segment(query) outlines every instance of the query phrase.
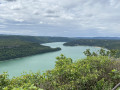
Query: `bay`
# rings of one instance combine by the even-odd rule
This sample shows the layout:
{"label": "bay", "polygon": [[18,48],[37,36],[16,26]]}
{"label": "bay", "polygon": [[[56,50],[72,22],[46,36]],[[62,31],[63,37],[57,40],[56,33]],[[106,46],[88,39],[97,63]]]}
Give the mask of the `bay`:
{"label": "bay", "polygon": [[65,56],[73,59],[73,61],[75,61],[79,59],[85,58],[85,55],[83,53],[86,49],[90,49],[92,51],[96,51],[100,49],[100,47],[83,46],[63,46],[64,42],[56,42],[52,43],[46,43],[42,45],[53,47],[52,48],[60,47],[63,50],[52,52],[46,53],[30,56],[21,58],[13,59],[5,61],[1,61],[0,64],[0,74],[2,74],[4,72],[8,72],[9,76],[9,78],[12,78],[14,76],[19,76],[22,74],[20,73],[26,72],[28,73],[29,71],[36,72],[40,71],[42,72],[44,71],[53,69],[55,65],[56,57],[62,55],[60,54],[64,54]]}

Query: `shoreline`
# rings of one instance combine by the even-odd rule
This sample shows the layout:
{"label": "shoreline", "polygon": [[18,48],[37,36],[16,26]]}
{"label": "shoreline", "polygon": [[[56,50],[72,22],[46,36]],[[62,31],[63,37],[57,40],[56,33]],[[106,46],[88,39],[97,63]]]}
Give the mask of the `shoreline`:
{"label": "shoreline", "polygon": [[[56,50],[45,52],[33,54],[21,57],[13,58],[4,60],[0,60],[0,62],[9,61],[16,59],[25,58],[26,57],[33,56],[46,53],[59,51],[61,50],[61,48],[58,50]],[[56,47],[56,49],[57,49],[57,48]]]}

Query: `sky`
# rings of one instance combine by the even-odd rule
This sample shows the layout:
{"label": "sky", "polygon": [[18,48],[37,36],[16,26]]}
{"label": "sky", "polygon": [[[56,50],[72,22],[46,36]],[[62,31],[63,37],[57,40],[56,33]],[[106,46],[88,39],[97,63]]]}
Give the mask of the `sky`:
{"label": "sky", "polygon": [[72,37],[119,37],[120,35],[120,0],[0,0],[0,34],[22,35],[42,36],[53,36]]}

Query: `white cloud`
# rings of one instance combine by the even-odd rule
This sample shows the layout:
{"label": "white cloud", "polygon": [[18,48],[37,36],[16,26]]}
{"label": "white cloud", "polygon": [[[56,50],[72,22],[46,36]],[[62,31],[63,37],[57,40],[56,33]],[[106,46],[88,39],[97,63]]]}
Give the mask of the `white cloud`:
{"label": "white cloud", "polygon": [[9,8],[13,10],[18,10],[22,9],[22,6],[20,4],[16,4],[14,5],[13,5]]}
{"label": "white cloud", "polygon": [[0,28],[6,28],[6,26],[4,25],[0,25]]}
{"label": "white cloud", "polygon": [[18,34],[22,35],[30,35],[32,32],[33,35],[37,35],[36,34],[34,31],[28,30],[19,30],[19,33],[18,32],[18,30],[0,30],[0,33],[3,34],[9,34],[14,35],[15,34],[20,35]]}
{"label": "white cloud", "polygon": [[[66,29],[60,31],[63,32],[65,31],[67,32],[71,31],[69,30],[72,26],[73,30],[72,29],[71,34],[75,31],[83,33],[86,32],[87,34],[85,35],[89,35],[90,30],[92,30],[96,33],[98,34],[102,32],[106,32],[114,34],[114,35],[119,34],[116,32],[120,32],[120,25],[119,27],[120,19],[120,11],[119,13],[120,7],[120,0],[26,0],[1,0],[0,9],[0,20],[2,20],[5,25],[6,22],[8,26],[12,24],[21,25],[21,23],[26,25],[28,24],[29,26],[32,22],[32,26],[34,24],[39,25],[37,26],[38,28],[42,27],[40,25],[44,25],[48,31],[49,34],[49,30],[48,26],[55,27],[56,29],[56,34],[59,27]],[[112,32],[111,32],[108,30],[112,30]],[[8,28],[6,27],[6,29],[10,29]],[[107,37],[107,33],[105,34]],[[65,30],[68,29],[67,31]]]}

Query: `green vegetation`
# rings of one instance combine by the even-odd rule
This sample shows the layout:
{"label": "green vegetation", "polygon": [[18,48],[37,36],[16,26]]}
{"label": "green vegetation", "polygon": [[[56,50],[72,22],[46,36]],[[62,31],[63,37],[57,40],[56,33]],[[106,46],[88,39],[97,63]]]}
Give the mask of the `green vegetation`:
{"label": "green vegetation", "polygon": [[91,49],[86,49],[86,51],[82,52],[87,56],[105,56],[112,57],[116,57],[116,55],[118,51],[116,50],[105,50],[101,48],[101,49],[96,52],[91,53],[90,50]]}
{"label": "green vegetation", "polygon": [[36,36],[25,36],[9,35],[1,35],[0,38],[0,61],[11,59],[23,57],[37,54],[48,52],[62,50],[59,48],[51,48],[47,46],[40,45],[41,43],[56,42],[65,42],[73,40],[72,38],[62,37],[52,37]]}
{"label": "green vegetation", "polygon": [[57,42],[66,42],[74,40],[73,38],[61,37],[55,37],[41,36],[25,36],[11,35],[2,35],[1,37],[0,35],[0,40],[5,41],[14,40],[18,40],[30,42],[39,43],[41,44],[42,43]]}
{"label": "green vegetation", "polygon": [[[116,85],[120,82],[120,60],[115,58],[118,54],[116,50],[112,50],[112,49],[116,49],[120,50],[119,48],[119,44],[120,44],[119,40],[75,40],[75,41],[63,44],[66,45],[70,45],[72,46],[77,45],[81,45],[98,46],[110,49],[110,51],[106,51],[102,49],[98,52],[93,52],[91,53],[89,49],[84,52],[84,53],[87,57],[84,59],[77,60],[76,62],[73,62],[71,58],[68,58],[63,55],[60,55],[62,56],[56,58],[57,60],[54,69],[47,71],[42,74],[40,72],[34,73],[24,74],[18,77],[15,77],[11,79],[9,79],[9,75],[6,73],[1,74],[0,77],[0,90],[110,90]],[[13,38],[8,36],[4,36],[4,38],[0,36],[0,60],[5,60],[13,58],[22,57],[30,55],[32,55],[47,52],[60,50],[60,48],[51,48],[47,46],[43,46],[38,43],[39,42],[41,43],[46,42],[52,42],[56,40],[51,41],[47,40],[43,41],[40,41],[35,37],[35,39],[31,38],[31,39],[25,36],[25,37],[20,36],[20,38],[16,37],[18,36],[13,36],[17,38]],[[40,39],[43,40],[45,39]]]}
{"label": "green vegetation", "polygon": [[5,42],[7,41],[3,41],[1,42],[0,40],[0,61],[6,60],[10,59],[23,57],[37,54],[48,52],[62,50],[59,48],[49,48],[51,47],[41,45],[38,43],[25,42],[21,41],[13,41],[15,40],[11,41]]}
{"label": "green vegetation", "polygon": [[89,46],[97,46],[109,49],[110,50],[114,50],[112,49],[117,50],[118,50],[117,54],[115,55],[118,57],[120,57],[120,40],[103,40],[97,39],[99,40],[95,39],[82,39],[78,40],[75,40],[68,42],[63,45],[68,46],[76,46],[80,45]]}
{"label": "green vegetation", "polygon": [[[0,61],[11,59],[23,57],[37,54],[48,52],[62,50],[59,48],[49,48],[51,47],[40,45],[39,43],[38,44],[39,40],[37,41],[35,38],[37,37],[18,36],[1,36],[0,39]],[[43,42],[41,41],[40,41],[41,44]],[[46,42],[48,42],[47,40]]]}
{"label": "green vegetation", "polygon": [[39,72],[37,73],[31,73],[23,75],[19,77],[14,77],[13,79],[9,79],[7,74],[5,73],[1,75],[0,76],[0,90],[110,90],[116,85],[120,82],[120,60],[117,60],[108,56],[102,56],[102,53],[101,55],[95,56],[87,56],[87,58],[74,62],[73,63],[71,58],[68,58],[63,55],[60,55],[62,56],[56,58],[57,60],[54,69],[44,72],[46,73],[40,74]]}

